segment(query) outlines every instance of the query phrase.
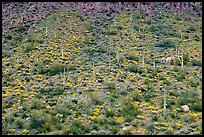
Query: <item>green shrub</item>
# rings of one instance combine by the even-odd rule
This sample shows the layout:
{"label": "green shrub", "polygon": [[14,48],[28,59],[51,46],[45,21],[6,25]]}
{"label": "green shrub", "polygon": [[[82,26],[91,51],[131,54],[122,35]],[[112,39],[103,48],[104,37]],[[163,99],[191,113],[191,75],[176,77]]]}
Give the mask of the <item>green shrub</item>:
{"label": "green shrub", "polygon": [[194,25],[190,25],[186,30],[188,32],[192,32],[196,30]]}
{"label": "green shrub", "polygon": [[189,82],[189,84],[191,87],[195,87],[195,89],[198,85],[199,87],[199,82],[195,80],[191,79]]}
{"label": "green shrub", "polygon": [[85,41],[84,42],[85,44],[89,44],[90,42],[89,38],[87,37],[85,37]]}
{"label": "green shrub", "polygon": [[181,61],[179,60],[174,61],[176,62],[170,62],[171,65],[181,66]]}
{"label": "green shrub", "polygon": [[157,47],[167,47],[165,48],[171,47],[175,47],[175,42],[168,40],[161,42],[155,45]]}
{"label": "green shrub", "polygon": [[119,130],[120,129],[116,126],[112,126],[110,129],[110,131],[114,134],[116,134]]}
{"label": "green shrub", "polygon": [[[134,120],[135,118],[136,117],[132,114],[128,114],[130,115],[125,115],[126,122],[130,122]],[[136,113],[137,115],[137,112],[133,112]]]}
{"label": "green shrub", "polygon": [[43,74],[47,72],[48,71],[45,67],[45,63],[44,65],[43,61],[39,61],[35,63],[35,65],[39,73],[39,74]]}
{"label": "green shrub", "polygon": [[150,99],[156,96],[154,92],[150,91],[148,91],[144,96],[144,100],[148,102],[152,100]]}
{"label": "green shrub", "polygon": [[107,50],[105,46],[100,46],[100,52],[105,53],[107,52]]}
{"label": "green shrub", "polygon": [[76,69],[76,65],[74,64],[69,64],[67,65],[66,66],[68,71],[75,70]]}
{"label": "green shrub", "polygon": [[106,110],[105,112],[105,116],[108,117],[113,117],[114,116],[114,112],[111,110]]}
{"label": "green shrub", "polygon": [[91,92],[90,99],[91,97],[91,102],[94,104],[103,104],[104,102],[105,96],[104,98],[104,93],[101,91],[96,91],[92,93]]}
{"label": "green shrub", "polygon": [[109,131],[105,130],[101,130],[95,131],[97,130],[93,130],[88,134],[91,135],[110,135],[112,133]]}
{"label": "green shrub", "polygon": [[24,26],[23,26],[18,26],[18,31],[22,33],[27,30],[26,29]]}
{"label": "green shrub", "polygon": [[12,36],[9,34],[5,36],[5,38],[10,40],[11,38],[12,40]]}
{"label": "green shrub", "polygon": [[81,129],[79,127],[72,125],[70,125],[68,129],[66,129],[63,133],[67,135],[79,135],[83,133]]}
{"label": "green shrub", "polygon": [[64,68],[68,67],[67,66],[61,63],[57,62],[53,62],[53,63],[50,67],[50,68],[49,72],[53,75],[59,74],[59,73],[64,71]]}
{"label": "green shrub", "polygon": [[128,63],[128,68],[130,72],[139,73],[141,74],[142,72],[142,70],[138,65],[131,63],[129,65]]}
{"label": "green shrub", "polygon": [[10,57],[11,56],[11,52],[10,52],[7,50],[2,50],[2,55],[3,59],[5,57]]}
{"label": "green shrub", "polygon": [[183,63],[184,65],[188,64],[189,60],[189,55],[185,54],[187,55],[183,55]]}
{"label": "green shrub", "polygon": [[202,101],[197,101],[195,102],[194,102],[191,108],[196,111],[201,112],[202,112]]}
{"label": "green shrub", "polygon": [[131,129],[127,129],[129,130],[124,130],[123,133],[125,135],[132,135],[132,133]]}
{"label": "green shrub", "polygon": [[42,113],[43,112],[33,111],[32,115],[31,116],[30,123],[30,127],[34,129],[39,129],[44,127],[45,121],[44,117]]}
{"label": "green shrub", "polygon": [[136,55],[136,53],[132,51],[128,53],[127,57],[128,59],[138,61],[139,59]]}
{"label": "green shrub", "polygon": [[193,66],[197,66],[202,67],[202,60],[198,60],[194,59],[191,61],[191,63]]}
{"label": "green shrub", "polygon": [[139,92],[135,91],[132,91],[130,94],[130,95],[134,101],[141,101],[141,95],[140,97]]}
{"label": "green shrub", "polygon": [[112,28],[107,31],[107,35],[117,35],[117,30]]}
{"label": "green shrub", "polygon": [[16,35],[14,36],[14,40],[18,41],[22,38],[20,36]]}
{"label": "green shrub", "polygon": [[16,128],[18,128],[22,129],[24,127],[24,123],[23,119],[19,118],[18,117],[15,121]]}
{"label": "green shrub", "polygon": [[181,73],[180,73],[176,76],[176,80],[179,81],[183,81],[185,78],[185,74]]}
{"label": "green shrub", "polygon": [[106,85],[109,90],[117,89],[116,88],[116,81],[108,81],[104,83],[106,84]]}
{"label": "green shrub", "polygon": [[24,48],[24,52],[27,53],[33,50],[34,49],[32,44],[30,43],[25,43]]}
{"label": "green shrub", "polygon": [[43,107],[43,106],[38,100],[34,100],[31,105],[31,109],[42,109]]}
{"label": "green shrub", "polygon": [[91,21],[87,21],[86,25],[86,29],[90,31],[93,29],[93,23]]}
{"label": "green shrub", "polygon": [[117,57],[119,62],[117,63],[121,64],[124,63],[125,59],[125,56],[121,53],[120,52],[117,56],[119,57]]}

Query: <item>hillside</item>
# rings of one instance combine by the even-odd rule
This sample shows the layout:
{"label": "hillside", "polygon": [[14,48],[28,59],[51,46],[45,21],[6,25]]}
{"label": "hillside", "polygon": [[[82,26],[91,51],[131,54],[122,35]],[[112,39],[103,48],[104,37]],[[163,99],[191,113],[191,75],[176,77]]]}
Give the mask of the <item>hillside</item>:
{"label": "hillside", "polygon": [[[114,12],[114,10],[101,9],[100,11],[94,12],[88,8],[83,11],[77,10],[71,6],[58,9],[49,10],[49,14],[45,15],[43,21],[39,21],[33,31],[23,28],[17,30],[21,33],[5,31],[3,36],[2,59],[2,134],[70,134],[68,135],[77,134],[95,135],[110,134],[152,134],[156,135],[163,134],[176,135],[202,134],[202,25],[202,17],[192,12],[171,11],[166,8],[158,8],[147,13],[142,10],[134,10]],[[182,59],[170,62],[164,62],[162,58],[175,57],[180,55]],[[182,109],[185,104],[189,107],[189,112]]]}

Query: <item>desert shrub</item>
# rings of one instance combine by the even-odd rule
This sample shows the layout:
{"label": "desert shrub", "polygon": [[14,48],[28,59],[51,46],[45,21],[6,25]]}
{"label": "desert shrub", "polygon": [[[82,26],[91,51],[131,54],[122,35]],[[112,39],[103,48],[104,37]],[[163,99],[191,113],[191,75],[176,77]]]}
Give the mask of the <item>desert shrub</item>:
{"label": "desert shrub", "polygon": [[113,110],[106,110],[105,112],[105,116],[108,117],[113,117],[114,115],[114,114]]}
{"label": "desert shrub", "polygon": [[125,57],[122,53],[118,53],[117,56],[118,63],[120,64],[124,63],[125,59]]}
{"label": "desert shrub", "polygon": [[165,83],[168,87],[169,85],[170,87],[171,83],[169,80],[165,79],[161,82],[165,85]]}
{"label": "desert shrub", "polygon": [[125,115],[126,122],[130,122],[134,120],[135,118],[135,116],[131,114],[127,115]]}
{"label": "desert shrub", "polygon": [[57,95],[60,95],[64,93],[64,90],[61,86],[56,89],[53,89],[48,92],[48,98],[52,98]]}
{"label": "desert shrub", "polygon": [[139,73],[141,74],[142,72],[142,70],[138,65],[131,63],[129,64],[128,65],[128,69],[130,72]]}
{"label": "desert shrub", "polygon": [[183,63],[184,65],[188,64],[189,60],[189,55],[185,54],[184,56],[183,54]]}
{"label": "desert shrub", "polygon": [[124,130],[123,133],[125,135],[132,135],[132,133],[131,129],[127,129],[129,130]]}
{"label": "desert shrub", "polygon": [[91,135],[110,135],[111,133],[111,132],[107,130],[101,130],[103,129],[96,131],[97,130],[93,130],[88,134]]}
{"label": "desert shrub", "polygon": [[152,100],[150,99],[156,96],[154,91],[152,90],[148,91],[147,92],[144,96],[144,100],[148,102]]}
{"label": "desert shrub", "polygon": [[18,117],[15,121],[16,128],[18,128],[22,129],[24,127],[24,123],[23,119],[19,118]]}
{"label": "desert shrub", "polygon": [[105,123],[111,126],[113,126],[117,125],[117,124],[114,118],[110,117],[105,119]]}
{"label": "desert shrub", "polygon": [[19,35],[14,35],[14,40],[18,41],[22,39],[21,38]]}
{"label": "desert shrub", "polygon": [[179,60],[175,60],[177,61],[172,62],[174,61],[170,62],[171,65],[181,66],[181,61]]}
{"label": "desert shrub", "polygon": [[[189,91],[189,90],[185,91],[180,92],[180,97],[182,97],[178,100],[178,104],[181,105],[186,105],[186,104],[198,102],[201,101],[197,99],[199,98],[199,96],[198,91],[194,90]],[[200,108],[195,106],[194,107],[194,108],[198,108],[198,109]],[[199,105],[199,103],[198,103],[198,107]]]}
{"label": "desert shrub", "polygon": [[63,133],[67,135],[78,135],[82,134],[82,131],[79,127],[71,125],[72,126],[68,126],[70,127],[63,132]]}
{"label": "desert shrub", "polygon": [[5,38],[10,40],[11,38],[12,40],[12,36],[9,34],[5,36]]}
{"label": "desert shrub", "polygon": [[168,40],[164,41],[163,41],[155,45],[157,47],[167,47],[165,48],[171,47],[175,47],[175,42]]}
{"label": "desert shrub", "polygon": [[115,29],[110,29],[107,31],[107,35],[116,35],[117,34],[117,30]]}
{"label": "desert shrub", "polygon": [[194,59],[191,61],[191,63],[193,66],[197,66],[202,67],[202,60],[198,60]]}
{"label": "desert shrub", "polygon": [[43,105],[37,100],[33,100],[32,104],[31,105],[31,109],[42,109],[43,107]]}
{"label": "desert shrub", "polygon": [[2,50],[2,55],[3,59],[5,57],[10,57],[11,54],[12,53],[6,50]]}
{"label": "desert shrub", "polygon": [[176,75],[176,80],[179,81],[183,81],[185,78],[185,74],[181,73],[178,73],[177,77]]}
{"label": "desert shrub", "polygon": [[193,40],[199,41],[202,39],[196,34],[195,34],[193,38],[195,39]]}
{"label": "desert shrub", "polygon": [[132,91],[130,94],[130,95],[134,101],[140,101],[141,100],[141,96],[140,96],[139,92],[135,91]]}
{"label": "desert shrub", "polygon": [[34,129],[39,129],[44,127],[45,121],[44,117],[42,113],[43,112],[33,111],[32,115],[31,116],[30,123],[30,127]]}
{"label": "desert shrub", "polygon": [[109,81],[105,82],[105,84],[107,87],[106,88],[110,90],[116,89],[116,81]]}
{"label": "desert shrub", "polygon": [[106,53],[107,51],[106,47],[104,46],[100,46],[100,50],[99,51],[103,53]]}
{"label": "desert shrub", "polygon": [[48,70],[45,68],[46,63],[45,65],[43,61],[39,61],[35,63],[35,65],[37,69],[37,72],[38,70],[39,74],[43,74],[47,73]]}
{"label": "desert shrub", "polygon": [[96,91],[92,93],[91,92],[90,99],[91,97],[91,102],[94,104],[103,104],[104,102],[104,93],[101,91]]}
{"label": "desert shrub", "polygon": [[70,64],[66,65],[68,71],[75,70],[76,68],[76,64]]}
{"label": "desert shrub", "polygon": [[24,48],[24,52],[27,53],[33,50],[34,49],[32,44],[30,43],[25,43]]}
{"label": "desert shrub", "polygon": [[194,102],[191,108],[196,111],[201,112],[202,112],[202,101],[197,101],[195,102]]}
{"label": "desert shrub", "polygon": [[128,53],[127,57],[128,59],[138,61],[139,59],[136,55],[136,53],[132,51]]}
{"label": "desert shrub", "polygon": [[59,73],[64,71],[64,68],[68,67],[67,66],[61,63],[57,62],[53,62],[53,63],[50,67],[49,71],[47,72],[49,72],[53,75],[59,74]]}
{"label": "desert shrub", "polygon": [[27,30],[26,29],[24,26],[23,26],[18,26],[18,31],[22,33]]}
{"label": "desert shrub", "polygon": [[110,129],[110,131],[114,134],[116,134],[119,130],[120,129],[116,126],[112,126]]}
{"label": "desert shrub", "polygon": [[199,87],[199,82],[195,80],[191,79],[189,80],[189,84],[191,87],[195,87],[195,89],[198,85]]}
{"label": "desert shrub", "polygon": [[190,25],[186,30],[188,32],[192,32],[196,30],[194,25]]}
{"label": "desert shrub", "polygon": [[91,43],[90,42],[89,38],[87,37],[85,37],[84,43],[87,44]]}
{"label": "desert shrub", "polygon": [[86,25],[86,29],[90,31],[93,29],[93,23],[91,21],[87,21]]}

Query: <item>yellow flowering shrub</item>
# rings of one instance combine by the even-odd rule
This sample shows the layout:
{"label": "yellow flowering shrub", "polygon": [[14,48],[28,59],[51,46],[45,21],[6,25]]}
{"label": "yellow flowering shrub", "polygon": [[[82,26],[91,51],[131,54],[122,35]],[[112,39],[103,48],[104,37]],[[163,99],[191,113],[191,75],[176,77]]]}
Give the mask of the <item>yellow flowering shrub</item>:
{"label": "yellow flowering shrub", "polygon": [[125,120],[125,118],[123,117],[115,117],[115,121],[119,123],[123,123]]}

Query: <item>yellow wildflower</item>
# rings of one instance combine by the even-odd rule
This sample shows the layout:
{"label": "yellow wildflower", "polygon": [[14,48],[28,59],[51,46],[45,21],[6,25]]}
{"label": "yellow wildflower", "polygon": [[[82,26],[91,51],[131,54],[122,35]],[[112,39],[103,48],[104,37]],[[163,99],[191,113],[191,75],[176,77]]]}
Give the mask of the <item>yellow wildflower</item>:
{"label": "yellow wildflower", "polygon": [[68,82],[66,85],[67,87],[71,87],[72,85],[72,84]]}
{"label": "yellow wildflower", "polygon": [[12,128],[13,129],[9,129],[10,132],[15,132],[16,130]]}
{"label": "yellow wildflower", "polygon": [[156,122],[153,122],[154,125],[158,125],[160,123]]}
{"label": "yellow wildflower", "polygon": [[30,131],[26,129],[25,128],[22,132],[26,134],[30,132]]}
{"label": "yellow wildflower", "polygon": [[179,123],[175,123],[176,126],[180,127],[183,126]]}
{"label": "yellow wildflower", "polygon": [[134,102],[131,104],[135,107],[139,107],[138,106],[140,102]]}
{"label": "yellow wildflower", "polygon": [[6,94],[2,94],[2,96],[3,98],[9,96]]}
{"label": "yellow wildflower", "polygon": [[154,106],[149,106],[148,109],[153,110],[154,108]]}
{"label": "yellow wildflower", "polygon": [[191,118],[196,119],[198,116],[198,114],[192,113],[190,113]]}
{"label": "yellow wildflower", "polygon": [[29,100],[27,99],[29,98],[24,98],[25,101]]}
{"label": "yellow wildflower", "polygon": [[16,92],[17,95],[21,94],[21,92]]}
{"label": "yellow wildflower", "polygon": [[30,95],[28,94],[24,94],[24,97],[28,97]]}
{"label": "yellow wildflower", "polygon": [[82,104],[82,102],[83,101],[79,100],[78,99],[77,104]]}
{"label": "yellow wildflower", "polygon": [[96,116],[89,116],[89,118],[93,120],[96,119]]}
{"label": "yellow wildflower", "polygon": [[142,91],[140,89],[136,89],[137,92],[141,93]]}
{"label": "yellow wildflower", "polygon": [[163,122],[161,122],[160,125],[163,126],[167,127],[169,125],[167,123]]}
{"label": "yellow wildflower", "polygon": [[48,106],[46,106],[47,109],[51,109],[50,108],[49,104]]}
{"label": "yellow wildflower", "polygon": [[123,123],[125,120],[125,118],[123,117],[115,117],[115,121],[119,123]]}
{"label": "yellow wildflower", "polygon": [[98,116],[99,114],[98,110],[97,112],[95,111],[91,113],[93,116]]}
{"label": "yellow wildflower", "polygon": [[141,115],[137,115],[137,118],[140,119],[144,119],[145,117]]}

